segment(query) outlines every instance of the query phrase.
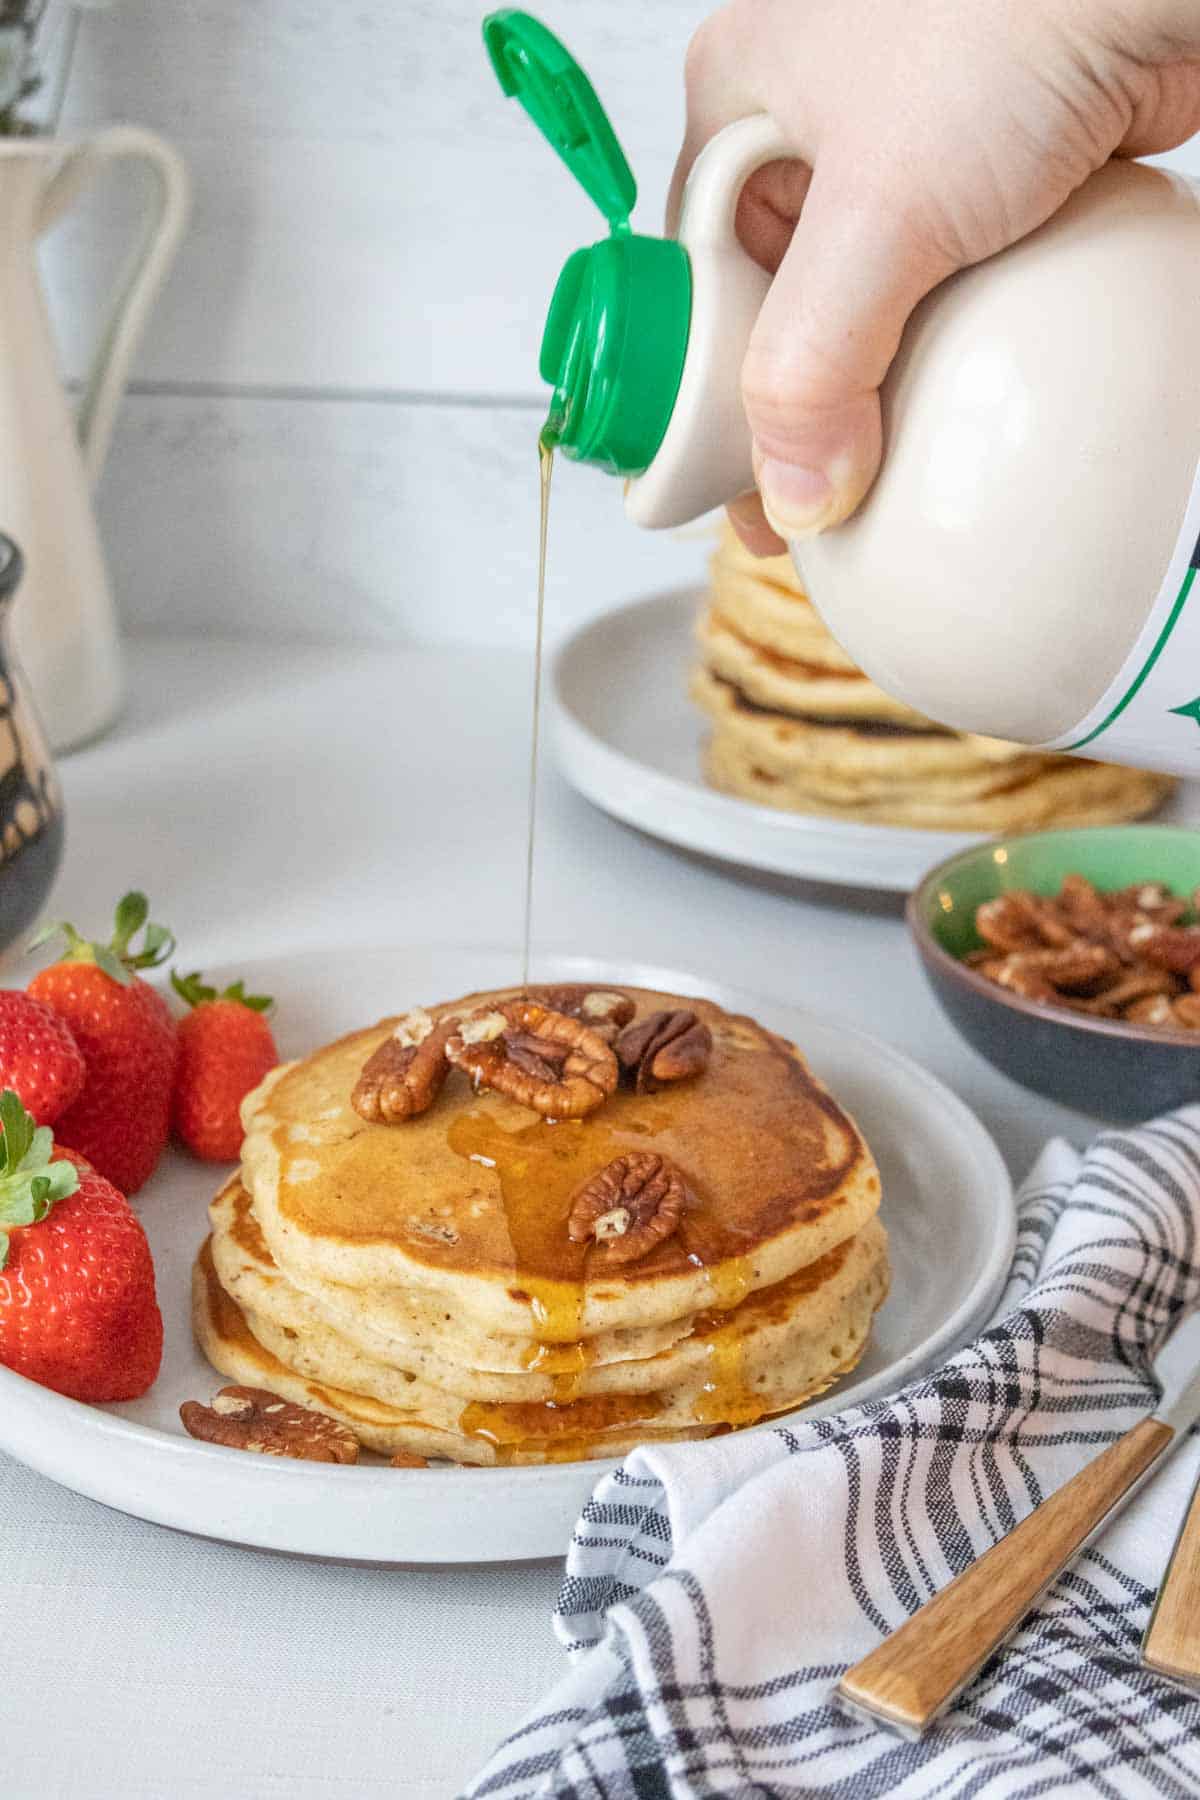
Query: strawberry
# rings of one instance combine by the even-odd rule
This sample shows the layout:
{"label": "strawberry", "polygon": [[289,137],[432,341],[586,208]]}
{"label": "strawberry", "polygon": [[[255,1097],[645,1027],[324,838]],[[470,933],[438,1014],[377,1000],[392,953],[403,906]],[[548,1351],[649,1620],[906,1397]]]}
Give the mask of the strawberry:
{"label": "strawberry", "polygon": [[[175,945],[170,932],[147,921],[148,904],[143,893],[131,892],[118,903],[113,939],[107,946],[84,941],[71,925],[49,926],[31,947],[62,931],[68,944],[63,959],[36,974],[27,989],[70,1025],[88,1070],[81,1094],[56,1120],[56,1138],[80,1152],[125,1194],[135,1193],[151,1175],[168,1140],[171,1091],[177,1054],[176,1027],[166,1001],[134,972],[164,961]],[[134,953],[130,942],[144,926],[143,949]]]}
{"label": "strawberry", "polygon": [[0,1087],[14,1090],[39,1124],[50,1125],[76,1099],[83,1086],[86,1072],[84,1060],[70,1027],[47,1006],[20,990],[0,990]]}
{"label": "strawberry", "polygon": [[203,1160],[227,1162],[239,1157],[243,1136],[239,1110],[241,1101],[280,1060],[265,1014],[272,1004],[270,997],[247,995],[240,980],[221,992],[201,982],[199,971],[184,977],[172,972],[172,988],[192,1009],[178,1025],[179,1051],[172,1110],[174,1133],[192,1153]]}
{"label": "strawberry", "polygon": [[162,1358],[163,1326],[156,1298],[153,1262],[145,1233],[125,1198],[81,1157],[54,1144],[50,1128],[36,1126],[13,1090],[3,1091],[0,1104],[0,1363],[33,1381],[75,1399],[92,1402],[131,1400],[144,1394],[157,1377]]}

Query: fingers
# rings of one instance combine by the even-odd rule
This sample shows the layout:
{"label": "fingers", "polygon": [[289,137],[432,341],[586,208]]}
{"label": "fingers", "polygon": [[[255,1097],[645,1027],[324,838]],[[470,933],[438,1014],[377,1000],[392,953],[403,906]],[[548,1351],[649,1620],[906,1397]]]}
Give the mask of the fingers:
{"label": "fingers", "polygon": [[1127,132],[1119,148],[1121,154],[1134,157],[1163,153],[1180,145],[1200,129],[1200,71],[1195,62],[1181,61],[1148,71],[1137,96]]}
{"label": "fingers", "polygon": [[743,397],[755,444],[755,471],[769,522],[783,538],[804,538],[844,520],[862,500],[877,472],[882,447],[878,388],[895,354],[905,323],[918,301],[956,267],[953,257],[938,248],[895,195],[884,190],[876,176],[864,182],[827,164],[818,165],[792,239],[760,313],[743,367]]}
{"label": "fingers", "polygon": [[767,164],[756,171],[745,184],[738,199],[736,215],[736,229],[739,240],[750,255],[760,266],[773,273],[779,268],[790,244],[811,180],[811,170],[806,163],[788,160]]}
{"label": "fingers", "polygon": [[772,528],[766,518],[759,493],[752,490],[729,503],[726,509],[731,525],[744,546],[755,556],[764,557],[779,555],[786,551],[786,543]]}

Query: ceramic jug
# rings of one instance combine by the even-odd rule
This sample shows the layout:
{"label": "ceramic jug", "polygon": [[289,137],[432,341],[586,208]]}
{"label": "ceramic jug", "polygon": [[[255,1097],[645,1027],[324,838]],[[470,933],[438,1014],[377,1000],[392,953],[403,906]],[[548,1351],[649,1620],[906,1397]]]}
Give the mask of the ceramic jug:
{"label": "ceramic jug", "polygon": [[[169,144],[143,129],[117,125],[74,143],[34,137],[0,139],[0,528],[23,546],[25,574],[13,621],[15,651],[27,674],[53,747],[61,752],[95,736],[113,720],[121,702],[121,672],[115,613],[92,507],[91,492],[102,467],[132,354],[178,244],[187,213],[188,182],[182,163]],[[152,194],[143,228],[95,351],[76,416],[62,386],[36,263],[37,241],[73,204],[98,172],[116,159],[140,162],[153,174]]]}
{"label": "ceramic jug", "polygon": [[[1032,746],[1195,777],[1200,765],[1200,183],[1134,162],[1115,160],[1098,169],[1038,231],[938,286],[913,313],[881,392],[886,458],[869,496],[847,523],[791,545],[804,588],[837,641],[883,690],[939,724]],[[504,90],[518,99],[607,219],[610,235],[568,257],[550,304],[539,367],[554,389],[542,441],[625,479],[625,510],[634,523],[654,529],[682,525],[754,486],[753,445],[739,390],[743,360],[770,278],[743,250],[735,227],[740,190],[759,167],[792,155],[788,140],[765,114],[730,123],[698,155],[684,189],[676,239],[641,236],[630,225],[637,185],[596,94],[565,48],[529,14],[504,10],[484,22],[485,42]]]}
{"label": "ceramic jug", "polygon": [[23,558],[13,541],[0,534],[0,951],[21,939],[43,909],[60,862],[64,840],[60,791],[38,717],[18,663],[10,652],[10,612],[22,580]]}

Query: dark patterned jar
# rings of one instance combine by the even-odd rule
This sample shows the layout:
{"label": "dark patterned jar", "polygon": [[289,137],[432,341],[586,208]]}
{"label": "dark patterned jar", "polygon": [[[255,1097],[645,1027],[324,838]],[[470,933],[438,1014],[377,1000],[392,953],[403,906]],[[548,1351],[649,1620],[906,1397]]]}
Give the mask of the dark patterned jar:
{"label": "dark patterned jar", "polygon": [[13,659],[10,643],[11,610],[24,565],[17,544],[0,534],[0,950],[13,944],[41,913],[59,867],[63,845],[62,795],[27,683]]}

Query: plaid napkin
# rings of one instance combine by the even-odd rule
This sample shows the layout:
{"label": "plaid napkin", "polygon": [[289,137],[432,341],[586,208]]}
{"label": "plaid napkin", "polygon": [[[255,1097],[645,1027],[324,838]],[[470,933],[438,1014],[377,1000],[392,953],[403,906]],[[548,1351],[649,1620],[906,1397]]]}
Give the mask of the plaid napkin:
{"label": "plaid napkin", "polygon": [[842,1716],[830,1698],[840,1674],[1154,1403],[1146,1365],[1176,1317],[1200,1299],[1200,1105],[1133,1131],[1101,1135],[1082,1159],[1063,1142],[1049,1144],[1020,1192],[1018,1243],[998,1322],[942,1369],[889,1400],[787,1428],[638,1451],[599,1484],[574,1533],[555,1625],[573,1657],[568,1673],[473,1783],[472,1796],[570,1795],[572,1800],[691,1796],[1002,1796],[1054,1794],[1193,1797],[1200,1793],[1200,1701],[1138,1668],[1138,1643],[1200,1460],[1195,1438],[1065,1576],[937,1727],[914,1745]]}

